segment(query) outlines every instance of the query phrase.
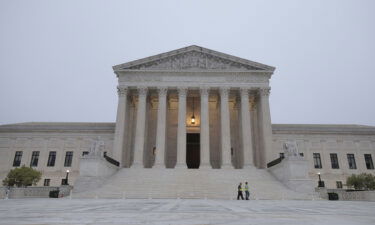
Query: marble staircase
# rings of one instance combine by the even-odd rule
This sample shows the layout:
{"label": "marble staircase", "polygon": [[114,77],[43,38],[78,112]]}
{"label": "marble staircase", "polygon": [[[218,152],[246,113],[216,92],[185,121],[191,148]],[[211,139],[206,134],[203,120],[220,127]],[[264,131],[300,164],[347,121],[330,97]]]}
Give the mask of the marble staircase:
{"label": "marble staircase", "polygon": [[75,198],[182,198],[235,199],[237,194],[237,185],[242,182],[248,181],[251,194],[251,199],[312,199],[316,196],[299,193],[289,189],[277,180],[265,169],[258,169],[254,167],[244,169],[188,169],[178,168],[174,169],[156,168],[149,169],[141,168],[123,168],[107,179],[101,187],[94,189],[89,189],[85,191],[77,192],[73,191],[72,197]]}

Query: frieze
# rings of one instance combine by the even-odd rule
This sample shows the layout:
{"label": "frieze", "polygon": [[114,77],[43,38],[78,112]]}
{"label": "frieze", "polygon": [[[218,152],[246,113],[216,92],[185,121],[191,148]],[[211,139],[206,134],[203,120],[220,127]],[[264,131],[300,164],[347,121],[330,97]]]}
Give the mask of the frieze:
{"label": "frieze", "polygon": [[136,83],[166,83],[170,82],[193,83],[226,83],[224,84],[231,83],[268,83],[269,76],[253,74],[211,74],[205,76],[199,73],[185,74],[178,74],[180,73],[172,74],[168,74],[164,73],[160,74],[137,74],[131,73],[133,74],[126,74],[120,78],[120,82],[126,85],[130,85]]}

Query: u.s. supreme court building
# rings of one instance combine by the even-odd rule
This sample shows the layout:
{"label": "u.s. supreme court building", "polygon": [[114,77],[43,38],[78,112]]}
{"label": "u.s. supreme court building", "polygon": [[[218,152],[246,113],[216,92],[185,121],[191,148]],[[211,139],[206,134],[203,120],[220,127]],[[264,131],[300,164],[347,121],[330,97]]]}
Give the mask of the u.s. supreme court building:
{"label": "u.s. supreme court building", "polygon": [[10,169],[24,165],[40,170],[44,174],[38,185],[60,186],[69,170],[69,184],[74,186],[76,196],[129,197],[157,197],[218,198],[233,195],[239,182],[248,181],[254,196],[267,199],[305,197],[318,185],[318,172],[328,188],[345,188],[345,181],[348,176],[365,172],[374,174],[373,158],[375,154],[375,127],[360,125],[328,125],[272,124],[269,104],[270,88],[269,81],[276,68],[197,46],[191,46],[115,66],[113,70],[118,78],[118,103],[116,123],[25,123],[0,125],[0,179],[4,178]]}

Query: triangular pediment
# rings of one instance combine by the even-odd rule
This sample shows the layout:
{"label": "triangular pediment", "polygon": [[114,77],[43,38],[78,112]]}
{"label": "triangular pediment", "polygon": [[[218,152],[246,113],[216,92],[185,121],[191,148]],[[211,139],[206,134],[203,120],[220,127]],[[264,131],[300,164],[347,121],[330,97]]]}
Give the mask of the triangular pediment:
{"label": "triangular pediment", "polygon": [[180,70],[184,71],[187,70],[211,70],[216,71],[220,70],[229,71],[268,71],[272,72],[276,68],[230,55],[193,45],[188,47],[168,52],[153,56],[130,62],[114,66],[113,68],[115,71],[128,70],[139,70],[162,71],[166,71],[171,70],[175,71]]}

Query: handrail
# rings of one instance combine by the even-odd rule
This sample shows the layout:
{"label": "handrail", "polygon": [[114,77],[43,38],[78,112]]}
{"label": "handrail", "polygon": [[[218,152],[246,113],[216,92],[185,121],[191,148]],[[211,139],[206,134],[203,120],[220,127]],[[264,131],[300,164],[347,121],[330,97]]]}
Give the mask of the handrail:
{"label": "handrail", "polygon": [[272,161],[267,164],[267,168],[269,168],[280,163],[281,163],[281,162],[284,158],[285,157],[280,157]]}
{"label": "handrail", "polygon": [[114,159],[108,156],[106,155],[108,154],[105,154],[103,155],[106,160],[110,163],[118,167],[120,166],[120,163]]}

